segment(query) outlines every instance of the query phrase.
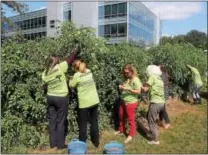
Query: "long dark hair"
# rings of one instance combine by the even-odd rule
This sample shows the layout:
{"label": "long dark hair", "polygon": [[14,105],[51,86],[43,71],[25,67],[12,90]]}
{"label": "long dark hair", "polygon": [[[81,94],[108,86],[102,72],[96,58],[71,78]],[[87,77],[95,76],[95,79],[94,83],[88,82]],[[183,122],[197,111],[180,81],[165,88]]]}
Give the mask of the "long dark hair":
{"label": "long dark hair", "polygon": [[45,66],[46,71],[45,74],[47,75],[50,69],[52,69],[59,61],[59,57],[56,55],[52,55],[48,57],[46,61],[46,66],[45,64],[46,68]]}

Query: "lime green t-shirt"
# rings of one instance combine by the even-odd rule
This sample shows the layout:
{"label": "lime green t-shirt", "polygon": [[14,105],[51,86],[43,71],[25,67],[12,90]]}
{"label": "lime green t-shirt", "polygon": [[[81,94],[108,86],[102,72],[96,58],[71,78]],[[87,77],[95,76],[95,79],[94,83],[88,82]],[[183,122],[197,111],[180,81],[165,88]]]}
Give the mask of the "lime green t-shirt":
{"label": "lime green t-shirt", "polygon": [[79,108],[85,108],[98,104],[100,102],[99,99],[95,83],[93,77],[92,73],[88,68],[86,72],[87,73],[83,73],[79,72],[75,73],[72,79],[69,84],[71,88],[72,87],[76,87],[77,89],[78,94]]}
{"label": "lime green t-shirt", "polygon": [[[131,93],[133,92],[127,91],[122,91],[121,95],[121,99],[127,104],[132,103],[134,103],[138,101],[138,95],[136,94]],[[134,77],[134,78],[130,83],[130,80],[126,80],[123,85],[128,88],[132,89],[133,90],[141,90],[141,86],[142,86],[140,79],[138,77]]]}
{"label": "lime green t-shirt", "polygon": [[155,103],[159,103],[164,104],[165,102],[164,89],[164,85],[161,77],[159,76],[154,75],[150,75],[147,83],[150,85],[150,102]]}
{"label": "lime green t-shirt", "polygon": [[62,97],[68,95],[68,89],[65,74],[67,72],[68,66],[67,62],[65,60],[64,62],[57,64],[53,69],[49,70],[47,75],[45,74],[46,70],[42,73],[42,79],[48,86],[47,95],[52,96],[58,96]]}
{"label": "lime green t-shirt", "polygon": [[198,85],[201,86],[203,85],[203,83],[199,72],[195,67],[191,67],[190,65],[187,66],[191,69],[192,75],[192,77],[193,83]]}

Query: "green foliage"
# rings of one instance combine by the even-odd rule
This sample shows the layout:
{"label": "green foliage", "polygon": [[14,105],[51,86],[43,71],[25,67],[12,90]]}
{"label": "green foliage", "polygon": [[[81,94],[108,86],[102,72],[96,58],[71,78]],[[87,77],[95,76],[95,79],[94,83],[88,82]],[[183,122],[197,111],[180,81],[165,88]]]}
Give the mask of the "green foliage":
{"label": "green foliage", "polygon": [[200,48],[204,50],[207,49],[206,42],[207,44],[207,35],[206,33],[195,30],[191,30],[193,31],[188,32],[185,37],[185,40],[190,43],[194,45],[195,47]]}
{"label": "green foliage", "polygon": [[[203,73],[206,65],[206,61],[202,51],[189,44],[181,44],[174,45],[168,44],[151,48],[147,50],[130,45],[126,43],[119,44],[118,46],[107,46],[104,40],[96,38],[94,34],[94,30],[89,28],[81,28],[77,29],[72,23],[64,23],[60,32],[60,36],[53,39],[47,38],[37,41],[28,41],[21,43],[11,40],[6,41],[2,47],[2,85],[1,89],[2,101],[2,152],[7,152],[11,151],[11,147],[22,145],[28,147],[34,147],[47,144],[47,128],[48,122],[46,112],[47,105],[45,97],[43,94],[41,75],[44,69],[45,61],[47,57],[54,53],[58,54],[62,60],[67,57],[75,46],[79,46],[81,50],[79,57],[87,63],[87,67],[92,70],[97,87],[101,103],[99,107],[99,126],[101,130],[105,129],[110,127],[110,119],[115,100],[118,95],[118,85],[123,80],[121,72],[121,68],[127,63],[131,63],[135,66],[142,81],[146,81],[145,71],[147,66],[157,60],[163,63],[167,64],[168,70],[173,80],[174,89],[181,90],[188,79],[188,71],[185,65],[189,64],[199,68],[200,72]],[[77,113],[76,109],[77,105],[76,94],[73,89],[70,94],[70,102],[68,114],[69,130],[70,134],[77,134],[78,128],[76,119]],[[70,68],[69,73],[65,76],[73,75]]]}
{"label": "green foliage", "polygon": [[207,41],[207,35],[206,33],[195,30],[193,30],[189,31],[186,35],[179,35],[172,37],[167,37],[165,36],[161,38],[160,43],[162,45],[164,45],[168,43],[173,45],[176,44],[180,44],[189,43],[193,45],[193,46],[197,48],[201,48],[203,50],[207,49],[208,46]]}
{"label": "green foliage", "polygon": [[175,94],[177,93],[181,95],[183,91],[187,91],[190,84],[191,79],[190,78],[190,73],[187,67],[188,64],[197,68],[198,68],[201,73],[203,79],[204,74],[206,70],[207,61],[202,50],[195,48],[193,45],[189,44],[175,44],[173,45],[169,44],[165,44],[165,45],[154,47],[148,51],[152,57],[152,62],[155,63],[165,64],[167,67],[168,72],[173,83],[174,90],[173,90]]}

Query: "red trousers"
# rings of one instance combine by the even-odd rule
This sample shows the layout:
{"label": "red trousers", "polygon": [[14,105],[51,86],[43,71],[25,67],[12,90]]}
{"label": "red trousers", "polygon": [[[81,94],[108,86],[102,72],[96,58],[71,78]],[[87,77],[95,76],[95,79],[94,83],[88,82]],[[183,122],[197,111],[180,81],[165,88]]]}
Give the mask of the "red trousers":
{"label": "red trousers", "polygon": [[135,137],[134,136],[136,135],[136,131],[135,114],[136,110],[138,103],[139,102],[125,104],[122,100],[119,108],[119,130],[122,134],[123,133],[126,131],[125,124],[125,119],[127,118],[129,125],[130,130],[129,132],[129,136]]}

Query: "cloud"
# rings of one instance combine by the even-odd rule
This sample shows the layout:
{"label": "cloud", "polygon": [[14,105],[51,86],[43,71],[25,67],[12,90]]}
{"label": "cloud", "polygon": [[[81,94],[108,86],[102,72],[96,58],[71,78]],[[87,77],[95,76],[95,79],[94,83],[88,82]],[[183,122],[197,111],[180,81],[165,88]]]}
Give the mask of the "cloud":
{"label": "cloud", "polygon": [[203,8],[202,7],[202,3],[200,2],[144,2],[142,3],[146,6],[153,12],[157,15],[160,15],[160,18],[163,20],[181,20],[186,19],[192,16],[193,15],[201,12]]}

